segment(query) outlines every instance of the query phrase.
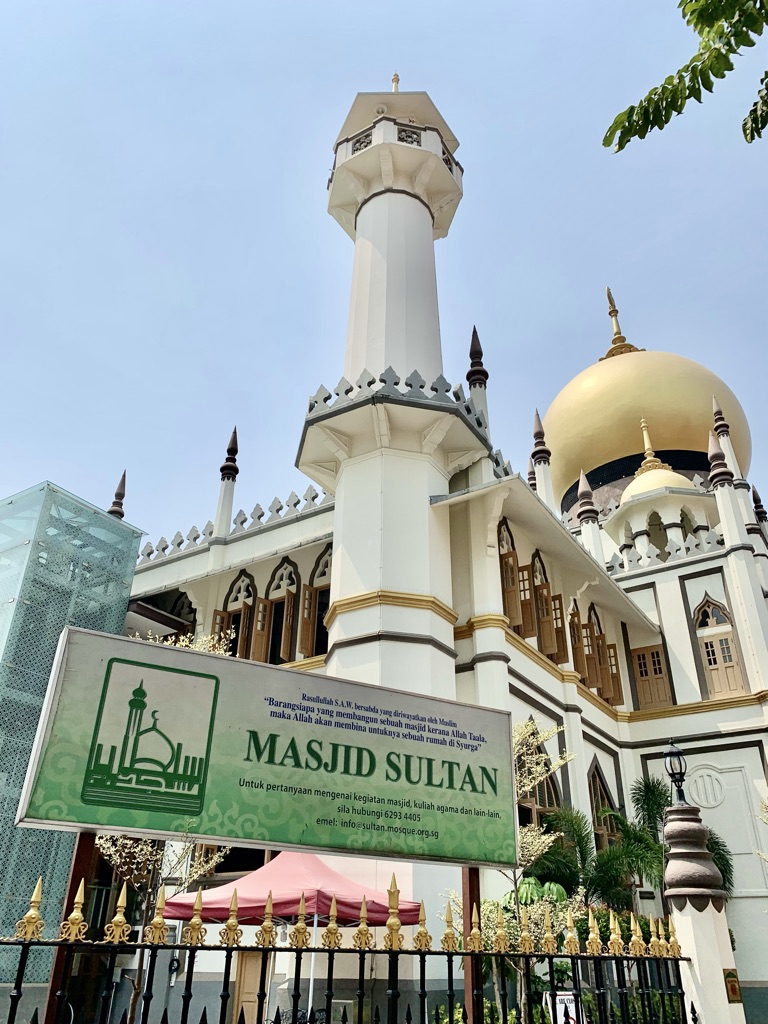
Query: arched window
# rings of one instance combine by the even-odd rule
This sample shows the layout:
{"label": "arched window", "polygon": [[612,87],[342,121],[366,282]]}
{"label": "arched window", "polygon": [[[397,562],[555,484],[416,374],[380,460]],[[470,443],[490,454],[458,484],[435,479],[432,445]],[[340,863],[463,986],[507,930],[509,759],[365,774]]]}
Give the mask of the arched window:
{"label": "arched window", "polygon": [[616,805],[611,797],[599,766],[595,761],[589,775],[588,781],[595,846],[596,851],[604,849],[616,842],[618,836],[613,816],[602,814],[606,811],[616,811]]}
{"label": "arched window", "polygon": [[[596,668],[597,687],[598,695],[609,704],[621,703],[621,689],[618,674],[618,658],[615,645],[608,645],[595,604],[591,604],[588,615],[588,621],[590,637],[590,643],[596,663],[593,667]],[[588,661],[588,675],[590,665]],[[585,636],[585,647],[587,641]]]}
{"label": "arched window", "polygon": [[520,626],[522,622],[520,585],[517,556],[513,536],[507,519],[502,519],[499,523],[497,533],[502,591],[503,611],[509,620],[511,627]]}
{"label": "arched window", "polygon": [[302,588],[301,615],[299,638],[299,652],[306,657],[325,655],[328,650],[328,633],[324,621],[329,608],[332,547],[329,543],[323,550],[316,561],[310,577],[309,583]]}
{"label": "arched window", "polygon": [[649,543],[655,547],[658,551],[658,556],[659,561],[664,562],[668,559],[669,554],[666,548],[668,541],[667,534],[662,521],[661,517],[658,512],[654,511],[649,514],[648,521]]}
{"label": "arched window", "polygon": [[251,635],[253,622],[253,608],[257,593],[254,579],[251,574],[243,570],[235,577],[226,594],[222,608],[214,612],[211,633],[218,637],[232,632],[229,646],[231,655],[242,658],[248,658],[250,654]]}
{"label": "arched window", "polygon": [[252,655],[253,660],[267,662],[271,664],[281,664],[293,660],[295,611],[300,584],[300,578],[296,564],[287,558],[283,558],[273,572],[267,587],[265,598],[256,600],[253,634]]}
{"label": "arched window", "polygon": [[730,615],[725,606],[706,595],[694,612],[693,618],[706,679],[708,692],[706,696],[710,699],[744,693],[745,687]]}
{"label": "arched window", "polygon": [[680,512],[680,518],[681,526],[684,537],[695,536],[695,530],[697,525],[693,516],[688,509],[682,508]]}
{"label": "arched window", "polygon": [[531,565],[534,588],[536,620],[536,632],[539,650],[546,655],[553,655],[557,652],[558,646],[555,634],[555,624],[552,605],[552,597],[543,558],[538,550],[532,554]]}
{"label": "arched window", "polygon": [[[518,820],[521,827],[529,824],[542,825],[545,817],[561,806],[562,802],[560,792],[554,776],[549,776],[540,782],[530,791],[518,800]],[[539,753],[547,755],[543,747],[539,747]]]}

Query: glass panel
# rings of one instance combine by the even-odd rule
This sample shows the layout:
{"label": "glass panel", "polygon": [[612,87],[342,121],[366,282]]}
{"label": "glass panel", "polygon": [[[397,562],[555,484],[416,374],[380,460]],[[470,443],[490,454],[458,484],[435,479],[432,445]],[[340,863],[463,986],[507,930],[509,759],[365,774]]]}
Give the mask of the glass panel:
{"label": "glass panel", "polygon": [[721,658],[724,664],[729,664],[733,663],[733,658],[729,638],[721,638],[719,641]]}
{"label": "glass panel", "polygon": [[647,678],[649,674],[647,663],[647,658],[645,653],[641,653],[637,655],[637,660],[639,675],[643,678]]}
{"label": "glass panel", "polygon": [[663,675],[663,664],[661,654],[661,652],[657,650],[653,650],[651,653],[652,666],[654,675],[658,676]]}
{"label": "glass panel", "polygon": [[704,647],[708,666],[711,667],[715,667],[718,665],[714,642],[710,641],[705,641]]}

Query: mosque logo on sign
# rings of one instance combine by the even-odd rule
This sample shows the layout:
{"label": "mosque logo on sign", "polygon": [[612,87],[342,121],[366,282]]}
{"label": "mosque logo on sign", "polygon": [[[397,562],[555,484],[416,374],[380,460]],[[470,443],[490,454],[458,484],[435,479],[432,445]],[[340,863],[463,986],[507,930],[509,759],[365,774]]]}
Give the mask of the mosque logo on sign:
{"label": "mosque logo on sign", "polygon": [[84,803],[174,813],[198,814],[202,811],[208,772],[217,694],[219,681],[217,677],[113,658],[108,665],[81,795]]}

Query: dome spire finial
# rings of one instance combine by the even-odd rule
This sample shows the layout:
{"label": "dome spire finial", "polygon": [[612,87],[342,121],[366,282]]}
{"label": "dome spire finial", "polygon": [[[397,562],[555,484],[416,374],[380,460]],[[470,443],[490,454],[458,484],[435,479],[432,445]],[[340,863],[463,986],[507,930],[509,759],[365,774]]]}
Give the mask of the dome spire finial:
{"label": "dome spire finial", "polygon": [[239,467],[237,466],[236,457],[238,453],[238,446],[237,429],[235,425],[227,447],[227,455],[220,469],[222,481],[235,480],[239,472]]}
{"label": "dome spire finial", "polygon": [[635,474],[635,477],[647,472],[660,469],[671,470],[671,466],[663,463],[656,456],[652,444],[648,423],[644,416],[642,417],[640,423],[643,439],[644,453],[644,457],[643,461]]}
{"label": "dome spire finial", "polygon": [[613,328],[613,335],[611,346],[603,359],[628,352],[638,351],[637,347],[627,342],[625,337],[622,333],[618,318],[618,310],[612,293],[610,287],[606,287],[606,293],[608,301],[608,314],[611,319]]}
{"label": "dome spire finial", "polygon": [[107,513],[119,519],[124,519],[123,501],[125,497],[126,489],[126,471],[124,470],[116,488],[113,501]]}
{"label": "dome spire finial", "polygon": [[470,368],[466,376],[470,388],[477,386],[485,388],[489,375],[483,364],[483,353],[476,327],[473,326],[471,341],[469,352],[470,360]]}

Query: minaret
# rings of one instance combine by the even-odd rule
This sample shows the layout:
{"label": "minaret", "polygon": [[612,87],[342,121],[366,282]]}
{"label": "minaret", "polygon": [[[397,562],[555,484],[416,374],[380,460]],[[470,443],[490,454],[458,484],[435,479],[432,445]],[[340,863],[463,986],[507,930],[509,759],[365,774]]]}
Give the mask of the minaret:
{"label": "minaret", "polygon": [[329,184],[329,211],[355,242],[344,377],[354,385],[365,369],[376,378],[391,365],[403,379],[416,369],[428,383],[442,373],[442,362],[433,240],[446,236],[462,193],[462,169],[453,156],[459,143],[426,92],[401,92],[395,76],[392,93],[358,93],[336,142],[334,166]]}
{"label": "minaret", "polygon": [[[459,143],[426,92],[359,93],[341,130],[330,187],[329,211],[355,242],[344,378],[335,389],[337,400],[323,386],[310,401],[296,466],[335,496],[334,529],[326,669],[329,675],[370,683],[408,687],[418,693],[456,697],[454,629],[458,616],[451,575],[451,523],[453,515],[469,515],[463,508],[454,513],[448,499],[451,480],[458,472],[487,470],[493,483],[492,449],[480,415],[486,375],[477,334],[473,337],[468,398],[443,379],[433,241],[446,235],[461,194],[461,168],[452,156]],[[484,561],[493,567],[482,608],[488,612],[501,606],[498,562],[487,555],[488,520],[476,532]],[[485,500],[500,503],[498,488],[490,488]]]}
{"label": "minaret", "polygon": [[734,476],[733,486],[737,496],[744,521],[748,528],[749,532],[753,532],[756,524],[752,505],[750,499],[750,490],[748,482],[743,479],[730,435],[730,427],[719,404],[717,397],[712,396],[713,410],[714,432],[717,437],[718,443],[725,457],[726,462]]}
{"label": "minaret", "polygon": [[213,538],[224,538],[228,536],[231,528],[235,482],[239,471],[236,460],[238,449],[237,429],[234,427],[227,448],[227,456],[220,468],[221,482],[219,497],[214,523]]}
{"label": "minaret", "polygon": [[728,465],[714,433],[710,433],[708,452],[710,467],[709,482],[713,489],[719,515],[725,549],[728,582],[737,628],[742,644],[751,691],[765,688],[766,683],[766,638],[768,634],[768,613],[752,544],[743,517],[738,497],[734,489],[734,474]]}
{"label": "minaret", "polygon": [[581,541],[583,546],[596,560],[602,567],[605,563],[601,533],[598,523],[598,509],[594,506],[593,492],[582,469],[580,476],[578,491],[577,517],[581,531]]}
{"label": "minaret", "polygon": [[483,364],[483,353],[476,327],[473,326],[471,342],[469,351],[470,359],[470,368],[465,377],[469,386],[469,394],[474,403],[477,410],[483,414],[486,424],[488,424],[488,414],[486,385],[489,375]]}
{"label": "minaret", "polygon": [[535,474],[537,493],[547,507],[559,518],[559,511],[555,502],[551,479],[550,466],[551,452],[545,443],[545,433],[539,413],[537,408],[535,412],[533,433],[534,447],[531,456]]}

